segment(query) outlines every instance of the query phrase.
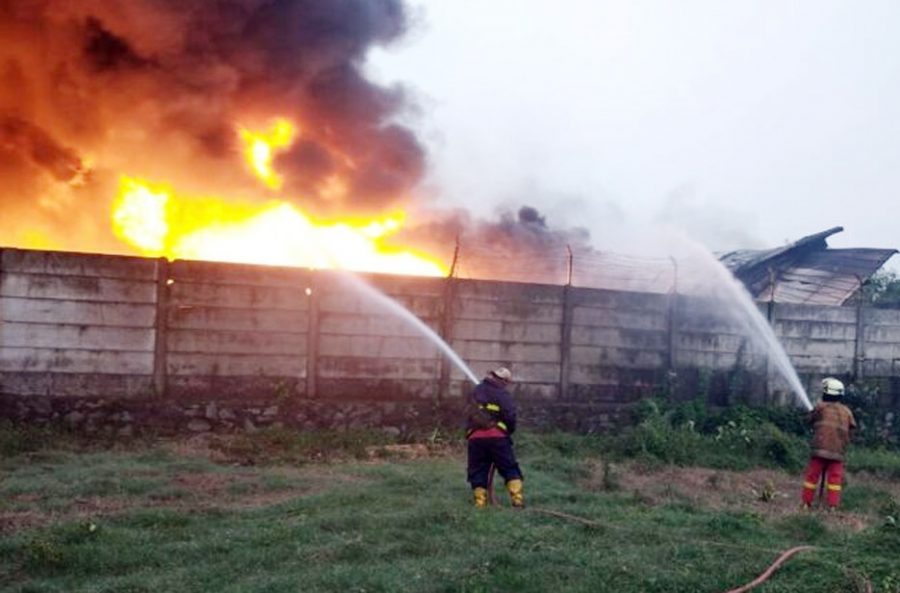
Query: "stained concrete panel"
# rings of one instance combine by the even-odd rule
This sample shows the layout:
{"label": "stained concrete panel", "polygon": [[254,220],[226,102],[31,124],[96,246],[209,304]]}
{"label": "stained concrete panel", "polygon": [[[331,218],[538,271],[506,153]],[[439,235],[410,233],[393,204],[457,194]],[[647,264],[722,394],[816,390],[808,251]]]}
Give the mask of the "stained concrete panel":
{"label": "stained concrete panel", "polygon": [[2,272],[0,276],[0,296],[33,299],[52,299],[78,301],[135,303],[152,303],[156,301],[156,281],[140,281],[69,275],[45,275]]}
{"label": "stained concrete panel", "polygon": [[306,333],[309,323],[309,312],[302,310],[255,309],[182,305],[172,304],[167,308],[167,324],[170,329],[193,330],[221,330],[242,331]]}
{"label": "stained concrete panel", "polygon": [[91,326],[153,328],[156,315],[156,304],[107,303],[46,299],[2,297],[0,301],[0,321],[7,322],[53,323]]}
{"label": "stained concrete panel", "polygon": [[204,284],[189,282],[176,282],[168,286],[170,307],[191,306],[211,306],[231,308],[288,310],[307,311],[309,299],[302,291],[293,288],[218,284]]}
{"label": "stained concrete panel", "polygon": [[167,357],[167,375],[197,375],[238,376],[245,375],[306,377],[306,358],[300,355],[237,354],[217,353],[213,354],[203,353],[188,353],[172,352]]}
{"label": "stained concrete panel", "polygon": [[146,258],[121,256],[13,249],[5,248],[0,251],[0,270],[25,274],[33,274],[59,276],[80,276],[155,281],[158,260]]}
{"label": "stained concrete panel", "polygon": [[72,349],[151,352],[154,347],[155,332],[149,328],[128,328],[103,326],[97,327],[86,325],[69,325],[42,323],[3,322],[0,326],[0,344],[9,347],[34,348]]}
{"label": "stained concrete panel", "polygon": [[7,372],[87,373],[134,375],[139,374],[151,374],[153,370],[153,352],[125,352],[106,350],[85,350],[27,347],[9,347],[0,345],[0,371]]}
{"label": "stained concrete panel", "polygon": [[189,352],[196,353],[219,354],[265,354],[305,356],[307,347],[307,337],[305,333],[236,331],[226,330],[192,330],[170,329],[167,334],[167,347],[169,354]]}

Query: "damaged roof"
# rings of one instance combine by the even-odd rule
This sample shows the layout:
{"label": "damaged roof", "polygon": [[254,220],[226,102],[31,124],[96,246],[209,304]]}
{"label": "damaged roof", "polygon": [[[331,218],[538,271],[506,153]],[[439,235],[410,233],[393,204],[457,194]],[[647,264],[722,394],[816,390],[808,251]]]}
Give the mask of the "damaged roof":
{"label": "damaged roof", "polygon": [[829,249],[825,239],[844,230],[838,226],[803,238],[787,246],[765,250],[738,250],[721,255],[720,259],[745,285],[757,301],[827,305],[843,305],[858,291],[862,284],[896,253],[896,249],[857,248],[847,249]]}
{"label": "damaged roof", "polygon": [[[672,257],[649,257],[594,250],[570,252],[571,261],[562,250],[516,263],[515,257],[467,248],[460,258],[453,275],[460,278],[475,278],[546,284],[571,284],[575,286],[610,290],[655,293],[708,294],[716,276],[705,257],[690,257],[676,260]],[[803,238],[791,244],[764,250],[738,250],[715,255],[748,289],[756,301],[841,306],[851,300],[862,284],[896,253],[896,249],[857,248],[847,249],[829,249],[826,239],[842,231],[844,227],[835,227]]]}

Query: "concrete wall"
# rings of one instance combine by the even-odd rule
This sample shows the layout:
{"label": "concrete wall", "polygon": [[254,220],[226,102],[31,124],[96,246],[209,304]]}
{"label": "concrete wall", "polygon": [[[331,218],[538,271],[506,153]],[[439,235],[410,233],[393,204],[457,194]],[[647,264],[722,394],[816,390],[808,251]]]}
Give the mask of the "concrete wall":
{"label": "concrete wall", "polygon": [[3,250],[0,256],[0,392],[28,396],[90,396],[100,393],[113,397],[145,398],[153,395],[159,261],[148,259],[11,250]]}
{"label": "concrete wall", "polygon": [[[34,407],[81,421],[88,415],[78,401],[100,398],[117,406],[140,405],[189,419],[196,428],[223,423],[229,427],[286,420],[302,425],[403,425],[438,407],[454,405],[470,387],[465,375],[442,356],[435,345],[351,280],[334,273],[282,268],[4,249],[0,253],[0,397],[0,413],[21,417]],[[479,377],[498,364],[511,367],[517,378],[514,391],[534,420],[590,429],[609,425],[637,399],[662,390],[686,399],[703,393],[714,402],[766,401],[776,386],[767,354],[726,306],[710,298],[471,280],[370,276],[363,279],[398,302],[448,341]],[[826,374],[880,381],[886,407],[900,405],[900,312],[851,307],[777,305],[761,307],[804,381],[812,387]]]}

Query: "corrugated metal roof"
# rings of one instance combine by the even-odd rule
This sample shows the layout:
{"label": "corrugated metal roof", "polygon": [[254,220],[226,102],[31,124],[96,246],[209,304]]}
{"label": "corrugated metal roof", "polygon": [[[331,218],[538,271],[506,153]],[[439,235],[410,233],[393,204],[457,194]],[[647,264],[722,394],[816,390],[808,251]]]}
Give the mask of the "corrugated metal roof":
{"label": "corrugated metal roof", "polygon": [[842,249],[828,249],[826,239],[831,236],[842,231],[843,227],[836,227],[808,236],[788,246],[766,250],[744,250],[727,253],[721,256],[721,261],[743,282],[758,301],[767,301],[829,305],[843,305],[857,292],[863,282],[878,270],[898,250],[864,248]]}

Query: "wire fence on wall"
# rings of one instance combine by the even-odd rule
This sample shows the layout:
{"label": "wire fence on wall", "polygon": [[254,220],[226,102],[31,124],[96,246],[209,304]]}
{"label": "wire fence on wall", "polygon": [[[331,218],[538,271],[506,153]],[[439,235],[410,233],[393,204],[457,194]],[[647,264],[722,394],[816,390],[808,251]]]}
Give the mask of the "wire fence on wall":
{"label": "wire fence on wall", "polygon": [[450,275],[454,278],[499,280],[516,282],[561,285],[635,292],[666,293],[674,291],[678,283],[678,262],[672,258],[634,256],[610,252],[592,251],[574,251],[566,246],[532,252],[524,256],[520,253],[506,253],[485,248],[460,244],[454,253]]}

